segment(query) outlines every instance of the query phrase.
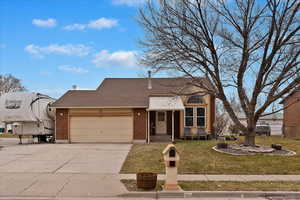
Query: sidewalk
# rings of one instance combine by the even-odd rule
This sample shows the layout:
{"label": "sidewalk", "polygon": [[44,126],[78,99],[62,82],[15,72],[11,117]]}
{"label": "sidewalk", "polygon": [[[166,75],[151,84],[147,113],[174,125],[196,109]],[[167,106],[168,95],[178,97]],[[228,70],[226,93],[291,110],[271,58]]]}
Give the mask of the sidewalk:
{"label": "sidewalk", "polygon": [[202,199],[209,200],[207,199],[216,200],[232,200],[236,199],[237,200],[243,199],[251,200],[249,199],[256,200],[293,200],[300,199],[300,192],[272,191],[274,192],[252,191],[182,191],[174,192],[158,191],[156,192],[130,192],[126,194],[122,195],[122,197],[127,198],[134,198],[138,199],[142,198],[165,199]]}
{"label": "sidewalk", "polygon": [[[183,181],[300,181],[300,175],[212,175],[196,174],[193,174],[189,175],[178,175],[178,180]],[[120,179],[136,179],[136,174],[119,174]],[[165,179],[165,175],[163,174],[159,174],[158,176],[158,180],[163,180]]]}

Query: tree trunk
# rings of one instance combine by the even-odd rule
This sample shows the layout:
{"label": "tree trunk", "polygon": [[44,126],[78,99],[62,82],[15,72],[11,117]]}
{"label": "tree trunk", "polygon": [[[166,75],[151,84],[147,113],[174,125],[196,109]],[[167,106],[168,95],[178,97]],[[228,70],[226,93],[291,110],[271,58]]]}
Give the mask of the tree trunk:
{"label": "tree trunk", "polygon": [[245,135],[244,145],[247,146],[255,146],[255,131],[254,133],[250,133]]}

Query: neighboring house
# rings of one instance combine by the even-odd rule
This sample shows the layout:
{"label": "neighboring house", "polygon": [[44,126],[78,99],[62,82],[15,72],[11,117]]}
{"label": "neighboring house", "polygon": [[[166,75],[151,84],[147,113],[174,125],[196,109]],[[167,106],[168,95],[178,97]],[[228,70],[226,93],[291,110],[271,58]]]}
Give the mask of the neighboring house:
{"label": "neighboring house", "polygon": [[12,130],[12,125],[11,124],[7,124],[0,122],[0,134],[5,133],[9,133],[10,132],[11,134]]}
{"label": "neighboring house", "polygon": [[[282,134],[283,118],[283,114],[281,113],[276,113],[272,114],[269,115],[265,116],[264,116],[258,119],[257,125],[263,125],[267,124],[270,126],[271,130],[271,135],[280,135]],[[246,124],[247,119],[246,119],[245,115],[240,113],[238,116],[239,120],[244,124]]]}
{"label": "neighboring house", "polygon": [[300,139],[300,86],[296,91],[292,93],[281,102],[283,105],[285,109],[284,108],[283,125],[283,133],[285,137],[291,138]]}
{"label": "neighboring house", "polygon": [[[165,137],[171,140],[183,137],[184,127],[190,127],[195,130],[199,127],[204,128],[209,135],[214,133],[213,127],[215,116],[215,98],[210,95],[199,95],[200,89],[194,86],[192,79],[186,78],[106,78],[96,90],[71,90],[66,93],[52,105],[56,110],[56,141],[81,142],[115,142],[126,143],[136,141],[140,141],[149,142],[158,137]],[[212,88],[208,81],[203,78],[199,78],[197,83],[201,82],[205,87]],[[174,95],[179,94],[194,94],[190,96]]]}

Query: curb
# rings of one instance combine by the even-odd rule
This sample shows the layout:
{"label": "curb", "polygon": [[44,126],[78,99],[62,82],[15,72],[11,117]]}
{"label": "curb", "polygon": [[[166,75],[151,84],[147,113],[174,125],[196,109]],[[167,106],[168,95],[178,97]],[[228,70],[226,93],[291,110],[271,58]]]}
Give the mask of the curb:
{"label": "curb", "polygon": [[141,197],[148,198],[202,198],[236,198],[258,198],[260,197],[269,198],[273,197],[282,199],[291,198],[296,199],[300,199],[300,192],[278,191],[272,191],[268,192],[264,191],[192,191],[188,192],[190,191],[181,192],[183,191],[175,192],[171,192],[160,191],[156,192],[131,192],[120,195],[119,196],[119,197],[128,198],[143,198]]}

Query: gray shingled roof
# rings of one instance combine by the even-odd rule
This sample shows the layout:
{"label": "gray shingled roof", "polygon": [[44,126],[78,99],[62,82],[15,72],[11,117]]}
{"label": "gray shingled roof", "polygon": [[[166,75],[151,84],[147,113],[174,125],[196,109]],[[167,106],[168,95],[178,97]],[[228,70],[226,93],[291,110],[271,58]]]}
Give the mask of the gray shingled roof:
{"label": "gray shingled roof", "polygon": [[[152,86],[151,90],[148,89],[148,78],[106,78],[96,90],[71,90],[67,92],[51,106],[59,108],[90,107],[142,107],[148,107],[148,97],[151,95],[166,95],[171,94],[184,88],[187,84],[191,82],[191,79],[185,78],[151,78]],[[209,82],[203,78],[198,79],[204,82],[202,83],[206,85],[211,88]]]}

